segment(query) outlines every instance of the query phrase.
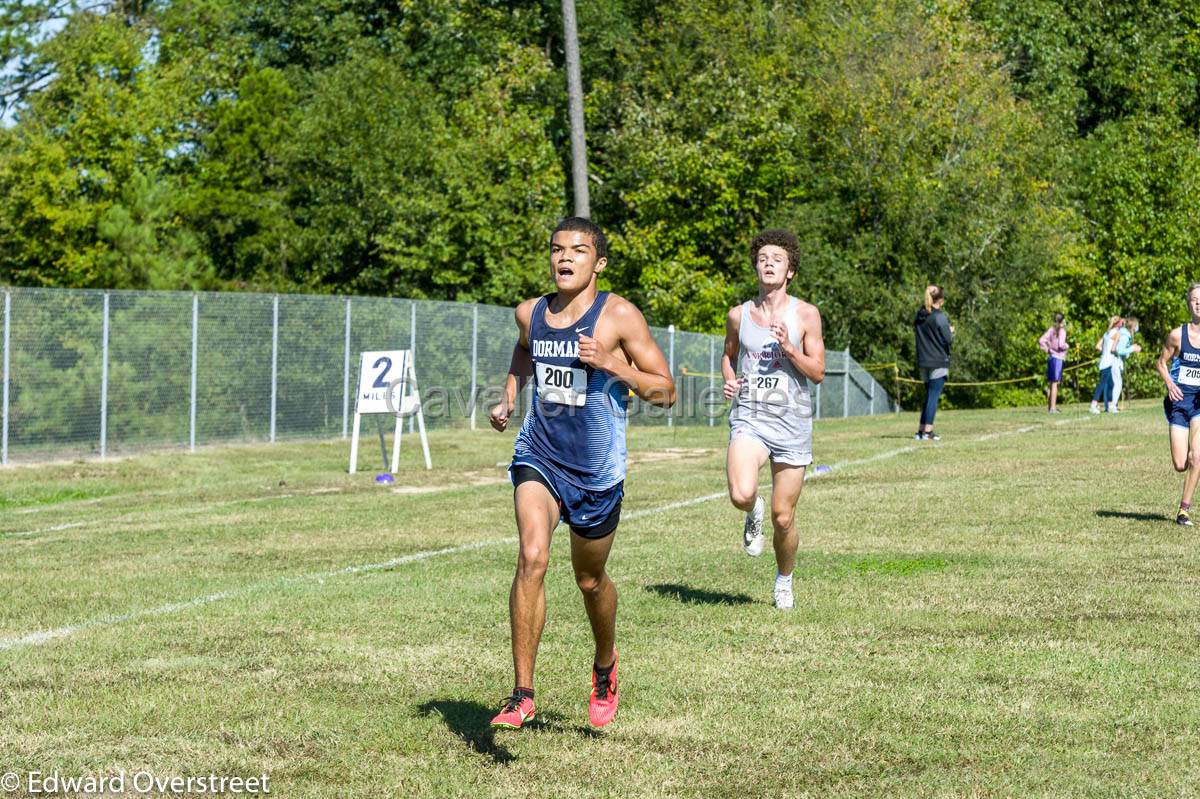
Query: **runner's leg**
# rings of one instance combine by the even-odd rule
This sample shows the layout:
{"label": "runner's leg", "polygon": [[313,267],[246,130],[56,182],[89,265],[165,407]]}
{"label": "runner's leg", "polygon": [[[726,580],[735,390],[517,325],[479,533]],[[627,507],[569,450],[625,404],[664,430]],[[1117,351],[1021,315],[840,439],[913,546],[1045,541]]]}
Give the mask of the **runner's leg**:
{"label": "runner's leg", "polygon": [[795,528],[795,508],[804,483],[806,468],[783,463],[772,463],[773,488],[771,505],[774,533],[773,544],[776,556],[778,574],[785,576],[792,574],[795,564],[795,558],[798,545],[798,538]]}
{"label": "runner's leg", "polygon": [[616,531],[600,539],[589,539],[571,532],[571,558],[577,584],[582,594],[595,643],[595,665],[606,667],[612,664],[615,645],[615,624],[617,605],[617,592],[614,584],[606,571],[606,565]]}
{"label": "runner's leg", "polygon": [[1173,467],[1178,472],[1186,472],[1189,467],[1189,458],[1190,430],[1176,425],[1169,425],[1169,441]]}
{"label": "runner's leg", "polygon": [[1197,484],[1200,480],[1200,416],[1191,420],[1189,433],[1188,468],[1181,505],[1183,507],[1189,507],[1196,489]]}
{"label": "runner's leg", "polygon": [[535,481],[527,481],[519,484],[513,492],[519,540],[519,550],[517,568],[510,592],[510,619],[515,680],[517,686],[532,688],[536,656],[545,620],[545,601],[544,580],[549,558],[551,535],[559,520],[558,503],[547,487]]}
{"label": "runner's leg", "polygon": [[732,504],[740,510],[747,513],[753,510],[758,493],[758,477],[760,469],[767,460],[769,452],[760,442],[750,439],[733,439],[729,445],[727,453],[727,476],[729,496]]}

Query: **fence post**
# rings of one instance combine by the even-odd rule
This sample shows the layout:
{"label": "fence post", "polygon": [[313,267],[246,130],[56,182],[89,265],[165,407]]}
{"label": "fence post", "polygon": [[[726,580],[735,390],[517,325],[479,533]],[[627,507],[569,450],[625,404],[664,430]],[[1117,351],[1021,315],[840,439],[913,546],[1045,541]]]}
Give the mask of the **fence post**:
{"label": "fence post", "polygon": [[102,343],[102,354],[100,410],[100,456],[102,460],[106,458],[107,444],[107,411],[109,327],[110,294],[106,291],[103,296]]}
{"label": "fence post", "polygon": [[[414,375],[415,373],[416,345],[416,300],[410,301],[411,314],[410,315],[410,344],[409,348],[411,352],[410,361],[414,366]],[[410,414],[408,421],[408,431],[410,434],[414,432],[414,423],[416,414]]]}
{"label": "fence post", "polygon": [[196,447],[197,380],[198,350],[198,294],[194,293],[192,305],[191,373],[190,378],[189,451],[194,452]]}
{"label": "fence post", "polygon": [[472,333],[471,368],[470,397],[471,406],[470,411],[470,430],[476,430],[476,416],[477,360],[478,313],[478,304],[473,304]]}
{"label": "fence post", "polygon": [[10,354],[11,300],[11,291],[6,289],[4,293],[4,321],[3,344],[3,379],[2,414],[0,414],[0,426],[2,430],[0,434],[0,464],[8,465],[9,410]]}
{"label": "fence post", "polygon": [[876,382],[873,375],[869,375],[870,379],[869,387],[870,409],[870,415],[875,415],[875,390]]}
{"label": "fence post", "polygon": [[819,420],[821,418],[820,403],[820,397],[822,382],[815,385],[814,400],[814,413],[815,419]]}
{"label": "fence post", "polygon": [[843,418],[848,417],[849,382],[850,380],[850,352],[848,346],[843,353],[844,357],[843,372]]}
{"label": "fence post", "polygon": [[348,434],[348,421],[350,386],[350,358],[351,336],[351,298],[347,296],[345,304],[345,332],[343,390],[342,439],[346,438]]}
{"label": "fence post", "polygon": [[277,393],[278,372],[277,370],[278,350],[279,306],[279,295],[274,295],[273,300],[272,358],[271,365],[271,397],[270,420],[270,441],[275,443],[276,437]]}
{"label": "fence post", "polygon": [[705,405],[705,412],[708,417],[708,424],[710,427],[715,425],[715,419],[712,412],[711,400],[713,395],[715,367],[716,336],[710,336],[709,370],[709,390]]}
{"label": "fence post", "polygon": [[[674,354],[675,326],[672,324],[668,326],[669,352],[669,369],[673,381],[675,377],[675,358]],[[673,427],[673,407],[667,408],[667,427]]]}

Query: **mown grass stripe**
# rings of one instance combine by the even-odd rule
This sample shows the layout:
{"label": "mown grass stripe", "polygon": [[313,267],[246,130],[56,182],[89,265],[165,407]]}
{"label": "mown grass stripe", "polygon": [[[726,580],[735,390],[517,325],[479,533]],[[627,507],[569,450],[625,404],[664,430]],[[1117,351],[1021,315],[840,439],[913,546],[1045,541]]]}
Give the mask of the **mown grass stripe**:
{"label": "mown grass stripe", "polygon": [[[172,614],[247,595],[268,588],[310,581],[317,582],[355,574],[385,570],[414,562],[516,542],[515,536],[414,553],[375,563],[353,565],[337,569],[264,581],[233,590],[213,593],[187,600],[124,613],[101,616],[75,624],[0,639],[0,651],[38,645],[71,637],[85,631],[114,626],[132,621]],[[627,522],[700,504],[725,497],[727,492],[722,491],[629,513],[623,518]],[[917,445],[910,445],[863,458],[832,464],[832,471],[888,459],[922,448]],[[1031,432],[1049,425],[1038,424],[978,437],[972,441],[992,440],[1001,436]],[[256,498],[260,500],[286,498],[286,494]],[[1060,420],[1054,424],[1059,425],[1075,420]],[[247,501],[243,499],[218,504]],[[71,525],[59,527],[64,530]]]}

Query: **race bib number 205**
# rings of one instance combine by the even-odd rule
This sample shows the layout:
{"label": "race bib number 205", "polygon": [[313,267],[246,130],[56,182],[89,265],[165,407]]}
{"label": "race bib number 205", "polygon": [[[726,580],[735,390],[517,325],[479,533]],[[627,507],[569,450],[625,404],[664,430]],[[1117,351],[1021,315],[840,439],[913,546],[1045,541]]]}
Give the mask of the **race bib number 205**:
{"label": "race bib number 205", "polygon": [[578,407],[585,406],[587,393],[587,377],[585,369],[560,366],[537,362],[536,369],[539,396],[543,401]]}
{"label": "race bib number 205", "polygon": [[1200,386],[1200,367],[1190,366],[1186,366],[1181,364],[1179,368],[1177,383],[1181,385],[1192,387]]}

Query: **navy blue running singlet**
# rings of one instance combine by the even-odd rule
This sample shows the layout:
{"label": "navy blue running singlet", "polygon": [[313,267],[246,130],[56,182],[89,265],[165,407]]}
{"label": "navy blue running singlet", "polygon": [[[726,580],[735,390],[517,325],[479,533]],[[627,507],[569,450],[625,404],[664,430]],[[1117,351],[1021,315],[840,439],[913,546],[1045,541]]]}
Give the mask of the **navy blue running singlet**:
{"label": "navy blue running singlet", "polygon": [[566,328],[551,327],[545,319],[549,296],[540,298],[534,307],[529,333],[529,347],[534,366],[532,410],[525,418],[515,442],[515,460],[531,456],[551,466],[565,479],[578,487],[593,491],[603,490],[624,481],[626,469],[626,448],[625,431],[629,388],[607,372],[583,364],[578,357],[580,335],[596,336],[595,326],[610,293],[601,291],[585,314],[574,324]]}
{"label": "navy blue running singlet", "polygon": [[1189,339],[1188,332],[1188,323],[1181,326],[1181,343],[1179,353],[1172,361],[1170,372],[1170,376],[1183,394],[1195,394],[1200,393],[1200,348],[1193,346]]}

